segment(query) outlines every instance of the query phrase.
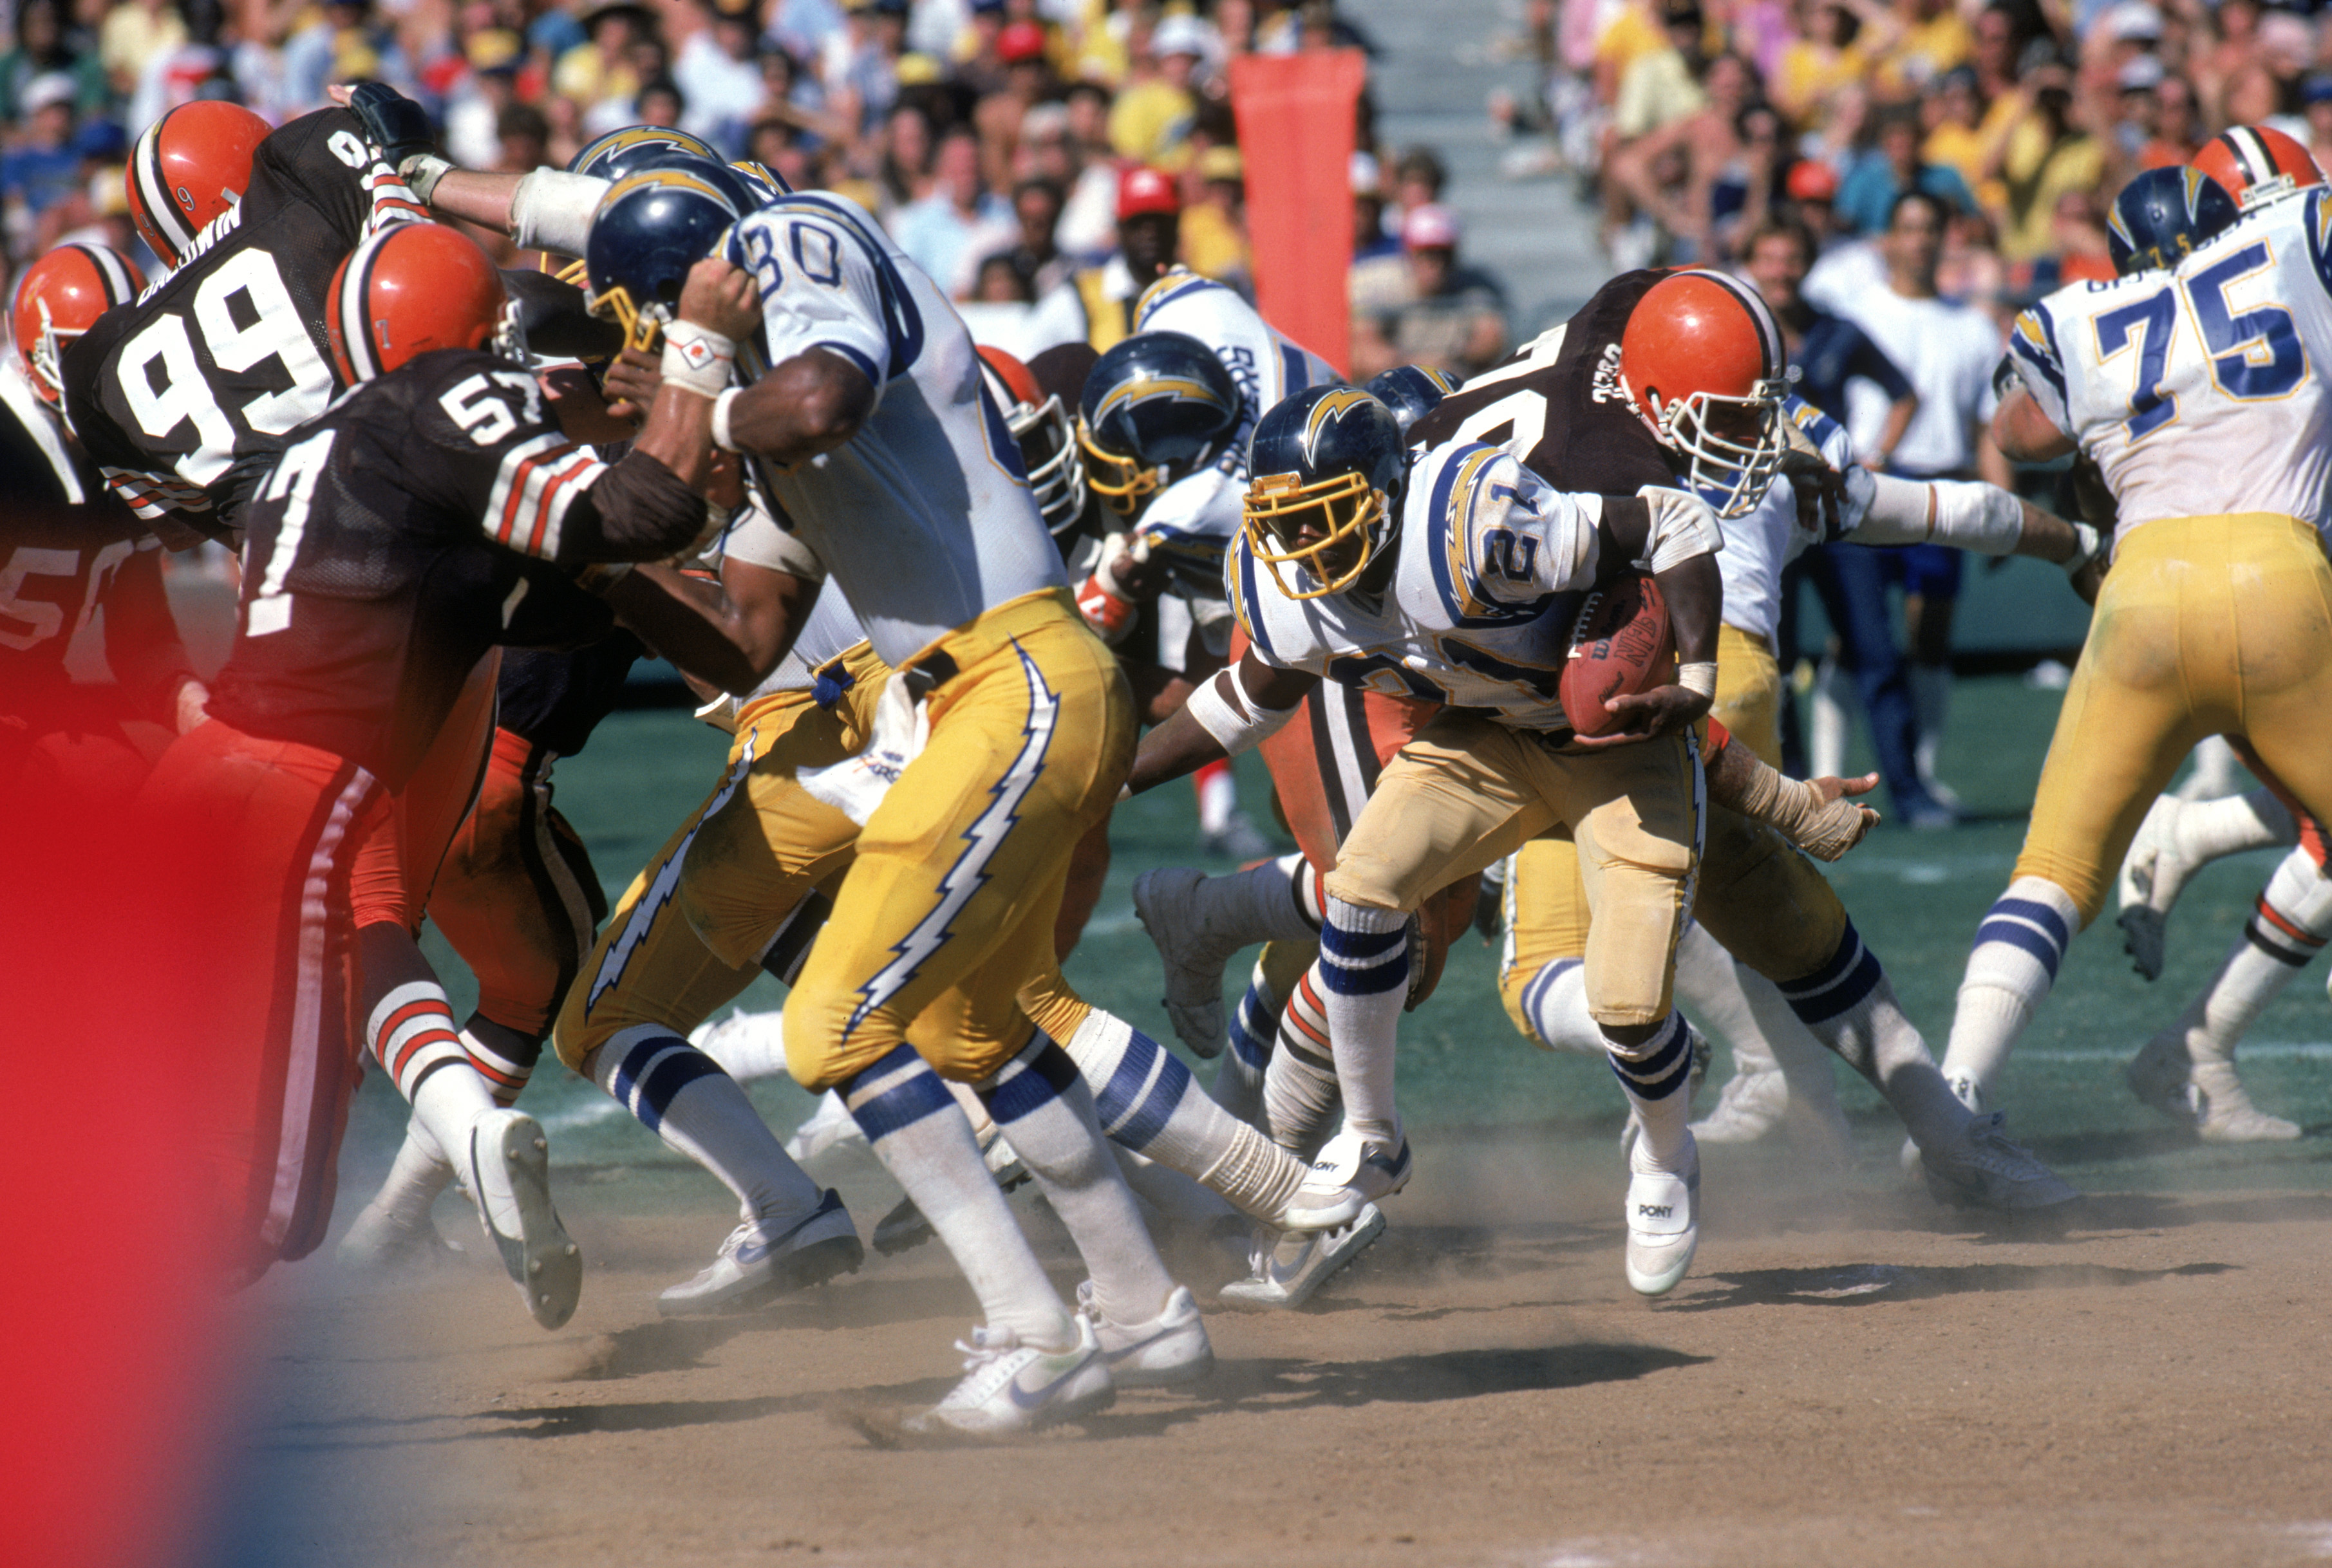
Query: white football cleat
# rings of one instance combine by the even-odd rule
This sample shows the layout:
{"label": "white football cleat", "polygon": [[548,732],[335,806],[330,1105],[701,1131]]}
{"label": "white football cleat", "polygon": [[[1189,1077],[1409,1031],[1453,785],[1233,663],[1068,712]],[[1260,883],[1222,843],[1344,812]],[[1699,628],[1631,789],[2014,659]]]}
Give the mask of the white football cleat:
{"label": "white football cleat", "polygon": [[1686,1276],[1697,1248],[1697,1196],[1700,1176],[1696,1145],[1687,1145],[1687,1168],[1682,1175],[1660,1172],[1631,1172],[1624,1212],[1628,1231],[1624,1261],[1628,1284],[1639,1293],[1650,1297],[1668,1293]]}
{"label": "white football cleat", "polygon": [[1338,1133],[1323,1149],[1284,1212],[1286,1230],[1324,1231],[1352,1224],[1366,1206],[1400,1192],[1413,1174],[1413,1162],[1405,1136],[1395,1149],[1348,1129]]}
{"label": "white football cleat", "polygon": [[337,1245],[335,1257],[341,1265],[358,1270],[381,1272],[436,1268],[464,1256],[462,1248],[443,1236],[426,1214],[412,1223],[395,1217],[376,1203],[362,1209]]}
{"label": "white football cleat", "polygon": [[2162,794],[2154,801],[2132,841],[2117,875],[2118,922],[2125,934],[2125,946],[2136,972],[2149,982],[2158,979],[2165,963],[2167,916],[2189,876],[2199,867],[2186,863],[2179,851],[2175,822],[2184,803],[2174,795]]}
{"label": "white football cleat", "polygon": [[808,1216],[787,1225],[760,1219],[741,1223],[725,1240],[712,1264],[691,1279],[663,1291],[658,1297],[658,1310],[664,1316],[697,1316],[742,1308],[858,1270],[865,1251],[837,1191],[827,1189],[819,1206]]}
{"label": "white football cleat", "polygon": [[1157,1318],[1133,1325],[1120,1325],[1101,1313],[1091,1279],[1081,1283],[1077,1292],[1077,1311],[1090,1321],[1113,1383],[1118,1387],[1180,1385],[1199,1380],[1212,1371],[1216,1361],[1194,1297],[1188,1287],[1176,1287]]}
{"label": "white football cleat", "polygon": [[[862,1161],[878,1163],[870,1144],[838,1092],[829,1090],[821,1097],[811,1115],[796,1130],[785,1145],[787,1155],[808,1172],[825,1167],[836,1169]],[[831,1170],[819,1171],[817,1180],[831,1180]]]}
{"label": "white football cleat", "polygon": [[1283,1233],[1275,1246],[1255,1249],[1252,1277],[1226,1284],[1219,1293],[1219,1301],[1226,1307],[1249,1310],[1288,1310],[1302,1307],[1324,1282],[1359,1257],[1385,1230],[1385,1217],[1374,1204],[1365,1205],[1352,1223],[1332,1231]]}
{"label": "white football cleat", "polygon": [[1973,1117],[1956,1134],[1937,1145],[1922,1149],[1918,1164],[1929,1190],[1937,1202],[1953,1206],[2017,1212],[2050,1207],[2078,1199],[2081,1193],[2003,1133],[2004,1112]]}
{"label": "white football cleat", "polygon": [[1020,1344],[1013,1332],[976,1326],[970,1343],[958,1342],[968,1376],[938,1404],[904,1421],[905,1430],[918,1434],[1000,1438],[1095,1413],[1114,1402],[1115,1392],[1093,1323],[1081,1314],[1071,1315],[1075,1338],[1067,1348],[1056,1352]]}
{"label": "white football cleat", "polygon": [[2294,1122],[2262,1112],[2251,1102],[2231,1061],[2202,1059],[2193,1062],[2189,1092],[2197,1132],[2204,1141],[2228,1143],[2291,1140],[2301,1136],[2302,1129]]}
{"label": "white football cleat", "polygon": [[1753,1072],[1737,1072],[1723,1085],[1716,1105],[1708,1117],[1691,1126],[1697,1141],[1723,1145],[1747,1144],[1760,1139],[1782,1123],[1791,1103],[1785,1077],[1778,1068]]}
{"label": "white football cleat", "polygon": [[1228,1041],[1223,991],[1225,971],[1230,958],[1247,944],[1209,930],[1199,889],[1206,874],[1190,868],[1161,868],[1144,872],[1133,884],[1133,898],[1137,917],[1156,946],[1163,965],[1166,994],[1162,1001],[1178,1037],[1203,1060],[1219,1056]]}
{"label": "white football cleat", "polygon": [[578,1246],[569,1238],[552,1203],[549,1183],[547,1139],[536,1119],[519,1110],[503,1108],[480,1114],[471,1126],[465,1181],[488,1243],[496,1250],[536,1323],[549,1330],[564,1326],[578,1303],[583,1268]]}

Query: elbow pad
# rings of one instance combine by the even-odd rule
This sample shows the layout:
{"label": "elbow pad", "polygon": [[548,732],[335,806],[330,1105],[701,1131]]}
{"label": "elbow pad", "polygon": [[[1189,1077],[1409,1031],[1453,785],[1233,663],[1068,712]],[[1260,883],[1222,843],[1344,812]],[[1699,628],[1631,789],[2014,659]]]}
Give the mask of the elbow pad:
{"label": "elbow pad", "polygon": [[1224,694],[1221,689],[1227,678],[1235,689],[1238,684],[1235,670],[1225,670],[1200,683],[1185,705],[1195,721],[1223,746],[1227,755],[1236,755],[1264,740],[1285,726],[1297,711],[1295,708],[1276,710],[1257,708],[1242,690],[1234,698]]}
{"label": "elbow pad", "polygon": [[536,169],[519,181],[511,204],[511,237],[521,249],[544,250],[578,258],[584,255],[592,217],[610,182],[597,177],[550,169]]}
{"label": "elbow pad", "polygon": [[1722,536],[1715,512],[1701,499],[1684,490],[1647,485],[1636,493],[1647,504],[1649,515],[1649,527],[1643,556],[1637,564],[1640,568],[1658,575],[1698,556],[1715,554],[1722,548]]}

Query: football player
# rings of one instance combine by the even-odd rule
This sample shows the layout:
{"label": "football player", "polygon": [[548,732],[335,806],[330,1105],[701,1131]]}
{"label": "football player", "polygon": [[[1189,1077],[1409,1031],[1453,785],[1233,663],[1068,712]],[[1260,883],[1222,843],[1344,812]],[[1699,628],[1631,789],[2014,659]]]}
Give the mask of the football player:
{"label": "football player", "polygon": [[560,566],[656,559],[693,537],[704,522],[704,453],[672,426],[678,391],[659,402],[632,453],[612,466],[559,432],[530,371],[487,347],[509,309],[502,278],[473,242],[440,224],[398,223],[360,243],[333,276],[324,301],[342,380],[356,387],[245,488],[246,565],[236,639],[210,700],[210,718],[171,746],[140,795],[143,818],[177,871],[186,907],[225,909],[219,928],[234,946],[206,985],[204,1014],[181,1025],[218,1069],[223,1202],[246,1275],[314,1250],[330,1219],[332,1164],[352,1082],[347,964],[381,1000],[365,1020],[365,1043],[457,1167],[484,1229],[537,1321],[554,1328],[572,1315],[582,1267],[550,1202],[546,1139],[531,1117],[501,1107],[460,1047],[444,995],[410,937],[411,918],[365,921],[354,906],[369,897],[394,906],[397,891],[358,887],[415,870],[392,805],[470,695],[494,644],[605,629],[607,610],[571,584]]}
{"label": "football player", "polygon": [[2078,451],[2096,461],[2117,508],[2113,561],[2039,782],[2032,820],[2010,886],[1979,927],[1960,991],[1945,1070],[1974,1104],[1993,1095],[2005,1058],[2050,987],[2070,937],[2095,917],[2146,809],[2197,740],[2220,734],[2246,746],[2260,770],[2318,821],[2332,800],[2332,758],[2322,720],[2332,689],[2331,572],[2323,549],[2332,394],[2319,369],[2332,351],[2332,199],[2305,149],[2266,130],[2241,127],[2206,147],[2195,164],[2234,194],[2243,215],[2169,266],[2056,292],[2021,315],[2010,339],[2017,382],[1994,418],[1994,441],[2014,459],[2037,462]]}
{"label": "football player", "polygon": [[[60,356],[101,314],[132,298],[143,281],[129,260],[102,246],[68,243],[36,261],[19,280],[11,314],[16,353],[0,365],[0,790],[24,803],[61,795],[100,808],[127,803],[162,743],[200,721],[208,693],[192,671],[164,590],[158,539],[114,497],[55,408],[61,395]],[[119,685],[110,689],[72,682],[64,667],[69,643],[102,609],[107,661]],[[125,725],[156,726],[143,747]],[[196,543],[196,535],[175,530],[180,545]]]}
{"label": "football player", "polygon": [[[1107,1354],[1141,1349],[1140,1364],[1202,1367],[1212,1359],[1191,1296],[1170,1278],[1143,1231],[1074,1062],[1020,1011],[1019,990],[1050,965],[1057,906],[1074,844],[1113,802],[1133,749],[1133,711],[1113,660],[1082,622],[969,335],[941,293],[860,211],[832,196],[797,193],[747,216],[690,279],[718,282],[731,304],[719,336],[666,328],[661,396],[693,387],[700,439],[749,457],[796,554],[805,589],[830,566],[911,713],[920,705],[925,741],[869,810],[831,917],[788,997],[783,1042],[796,1079],[813,1090],[839,1088],[878,1155],[948,1245],[983,1304],[964,1383],[912,1421],[917,1429],[997,1434],[1078,1416],[1113,1398]],[[973,1086],[1075,1239],[1093,1274],[1088,1312],[1064,1308],[998,1193],[941,1072]],[[731,357],[760,328],[742,388],[728,385]]]}
{"label": "football player", "polygon": [[[1638,1288],[1658,1294],[1680,1279],[1695,1245],[1697,1162],[1677,1095],[1688,1066],[1685,1031],[1670,1003],[1670,964],[1696,864],[1701,771],[1687,727],[1706,710],[1717,608],[1715,517],[1696,497],[1661,486],[1625,498],[1561,494],[1493,447],[1458,442],[1410,461],[1391,411],[1360,389],[1317,387],[1269,411],[1257,425],[1245,527],[1226,564],[1226,587],[1250,647],[1143,742],[1128,788],[1140,791],[1282,727],[1321,679],[1399,689],[1446,706],[1384,770],[1326,878],[1320,971],[1346,1119],[1296,1200],[1324,1229],[1402,1188],[1413,1164],[1391,1091],[1393,1033],[1410,969],[1409,917],[1426,895],[1562,824],[1576,834],[1603,919],[1589,959],[1590,985],[1615,1071],[1645,1119],[1630,1170],[1627,1272]],[[1654,575],[1669,603],[1683,670],[1676,682],[1614,699],[1622,744],[1577,746],[1554,689],[1583,591],[1631,570]]]}

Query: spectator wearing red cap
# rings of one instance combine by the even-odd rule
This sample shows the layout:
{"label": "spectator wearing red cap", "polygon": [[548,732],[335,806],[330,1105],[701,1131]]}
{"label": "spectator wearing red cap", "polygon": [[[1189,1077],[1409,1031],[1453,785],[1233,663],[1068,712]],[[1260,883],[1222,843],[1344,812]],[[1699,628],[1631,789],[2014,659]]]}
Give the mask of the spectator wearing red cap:
{"label": "spectator wearing red cap", "polygon": [[1176,181],[1162,170],[1136,164],[1120,173],[1116,205],[1118,249],[1099,266],[1081,270],[1039,300],[1031,317],[1022,358],[1057,344],[1085,340],[1100,353],[1129,334],[1133,306],[1142,291],[1175,263],[1179,243],[1181,204]]}
{"label": "spectator wearing red cap", "polygon": [[1008,188],[1018,173],[1013,165],[1027,113],[1050,96],[1056,82],[1048,57],[1049,42],[1044,25],[1026,18],[1008,22],[997,35],[994,52],[1003,70],[1003,87],[980,100],[973,111],[973,123],[980,139],[984,176],[994,188]]}
{"label": "spectator wearing red cap", "polygon": [[1352,357],[1353,377],[1362,380],[1400,365],[1415,364],[1467,377],[1496,362],[1506,351],[1506,302],[1502,287],[1486,273],[1458,264],[1459,225],[1449,208],[1430,203],[1411,207],[1403,219],[1402,240],[1409,284],[1407,295],[1386,309],[1355,316]]}

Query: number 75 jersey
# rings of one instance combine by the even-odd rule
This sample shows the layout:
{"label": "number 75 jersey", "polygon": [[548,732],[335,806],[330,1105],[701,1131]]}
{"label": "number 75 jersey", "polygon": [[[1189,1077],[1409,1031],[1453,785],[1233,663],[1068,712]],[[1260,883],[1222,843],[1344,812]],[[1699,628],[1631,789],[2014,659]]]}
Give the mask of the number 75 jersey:
{"label": "number 75 jersey", "polygon": [[2259,512],[2291,516],[2324,532],[2332,522],[2326,488],[2332,472],[2332,206],[2320,188],[2250,214],[2189,255],[2176,268],[2060,289],[2019,316],[2010,339],[2011,360],[2041,411],[2097,462],[2115,496],[2123,529],[2161,518]]}

